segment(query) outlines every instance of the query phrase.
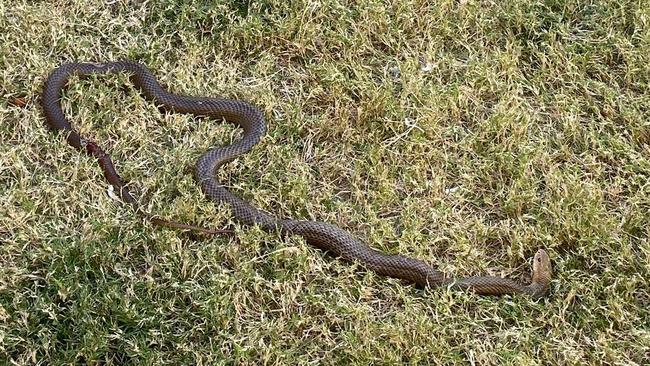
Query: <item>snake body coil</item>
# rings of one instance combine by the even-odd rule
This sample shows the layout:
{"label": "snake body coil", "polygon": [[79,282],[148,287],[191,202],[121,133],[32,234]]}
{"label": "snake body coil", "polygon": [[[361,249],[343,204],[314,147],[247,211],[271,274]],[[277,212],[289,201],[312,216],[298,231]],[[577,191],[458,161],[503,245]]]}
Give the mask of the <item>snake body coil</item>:
{"label": "snake body coil", "polygon": [[[128,62],[111,62],[107,63],[71,63],[62,65],[51,73],[46,81],[42,97],[42,102],[47,124],[54,130],[66,130],[69,144],[97,158],[106,178],[120,193],[123,200],[132,204],[138,205],[116,172],[109,156],[94,143],[81,137],[72,127],[65,117],[60,104],[61,93],[71,74],[81,75],[126,72],[130,73],[132,82],[141,90],[145,97],[168,111],[198,115],[227,120],[243,129],[243,138],[229,146],[213,148],[202,155],[196,165],[196,177],[205,195],[217,202],[229,205],[236,220],[245,225],[257,225],[266,230],[300,235],[310,244],[333,254],[347,261],[355,261],[380,274],[410,281],[425,287],[451,286],[471,289],[479,294],[496,295],[522,293],[538,298],[544,295],[549,288],[551,277],[550,259],[545,251],[540,249],[534,256],[532,283],[527,286],[501,277],[482,276],[459,278],[450,278],[423,261],[399,255],[387,255],[371,248],[342,229],[327,223],[276,218],[252,206],[231,193],[216,180],[215,172],[221,165],[250,150],[258,142],[265,132],[265,122],[262,114],[258,109],[246,102],[216,98],[184,96],[170,93],[163,89],[148,69],[138,63]],[[152,219],[156,224],[183,228],[198,229],[192,226],[174,223],[159,219]]]}

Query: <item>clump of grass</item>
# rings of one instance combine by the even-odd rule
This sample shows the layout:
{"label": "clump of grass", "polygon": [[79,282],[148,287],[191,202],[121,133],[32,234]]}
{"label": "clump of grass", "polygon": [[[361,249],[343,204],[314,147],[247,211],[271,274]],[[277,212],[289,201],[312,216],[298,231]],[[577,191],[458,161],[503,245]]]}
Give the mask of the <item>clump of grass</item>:
{"label": "clump of grass", "polygon": [[[650,246],[648,241],[650,214],[650,89],[649,7],[640,2],[419,2],[264,2],[149,1],[32,3],[0,2],[0,315],[0,363],[17,364],[307,364],[431,363],[444,364],[646,364],[649,358]],[[436,264],[447,273],[462,275],[488,273],[526,280],[532,255],[539,246],[548,249],[554,262],[555,278],[550,296],[538,302],[522,297],[487,298],[448,290],[424,291],[335,260],[294,237],[285,239],[254,228],[238,228],[238,239],[218,238],[199,240],[140,221],[128,206],[110,197],[97,164],[45,129],[37,98],[47,73],[62,62],[134,59],[146,63],[173,92],[245,99],[264,109],[270,132],[254,150],[219,172],[234,193],[279,216],[323,220],[341,225],[385,252],[410,254]],[[72,124],[112,153],[121,172],[150,211],[172,219],[218,227],[229,224],[230,213],[206,200],[190,174],[195,160],[210,146],[232,142],[240,132],[216,121],[161,114],[121,77],[74,79],[63,101]]]}

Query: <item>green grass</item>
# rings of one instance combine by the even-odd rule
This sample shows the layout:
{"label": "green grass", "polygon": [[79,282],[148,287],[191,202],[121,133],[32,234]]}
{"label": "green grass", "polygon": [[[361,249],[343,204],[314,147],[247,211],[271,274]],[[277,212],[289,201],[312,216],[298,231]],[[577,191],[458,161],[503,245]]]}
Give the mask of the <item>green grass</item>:
{"label": "green grass", "polygon": [[[34,2],[2,0],[0,8],[0,364],[401,364],[649,364],[650,348],[650,4],[646,1],[497,1],[289,2],[281,0],[221,2],[211,5],[198,1],[76,1]],[[542,246],[552,255],[555,276],[549,297],[536,302],[524,296],[490,298],[446,289],[424,290],[348,265],[310,247],[297,237],[284,239],[256,228],[238,227],[238,238],[197,239],[140,221],[130,207],[107,195],[108,186],[95,162],[68,146],[62,137],[47,132],[38,102],[44,80],[50,70],[67,61],[102,61],[132,58],[145,63],[173,92],[245,99],[262,108],[268,120],[269,133],[252,152],[228,165],[219,176],[236,194],[279,216],[324,220],[348,229],[380,250],[417,256],[454,275],[495,274],[526,281],[532,254]],[[205,199],[191,174],[194,162],[208,147],[230,142],[240,135],[232,126],[182,115],[162,115],[121,76],[75,79],[65,94],[64,108],[76,127],[110,151],[120,171],[148,210],[170,219],[222,228],[231,224],[229,212]]]}

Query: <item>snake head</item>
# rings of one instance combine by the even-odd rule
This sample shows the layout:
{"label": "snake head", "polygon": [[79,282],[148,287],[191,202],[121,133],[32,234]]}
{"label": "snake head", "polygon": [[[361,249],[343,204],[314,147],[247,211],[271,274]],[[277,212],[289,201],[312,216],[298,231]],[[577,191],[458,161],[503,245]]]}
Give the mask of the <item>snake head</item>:
{"label": "snake head", "polygon": [[531,287],[536,289],[536,296],[541,296],[545,294],[548,290],[552,277],[552,268],[550,258],[547,252],[543,249],[539,249],[534,256],[533,261],[532,282]]}

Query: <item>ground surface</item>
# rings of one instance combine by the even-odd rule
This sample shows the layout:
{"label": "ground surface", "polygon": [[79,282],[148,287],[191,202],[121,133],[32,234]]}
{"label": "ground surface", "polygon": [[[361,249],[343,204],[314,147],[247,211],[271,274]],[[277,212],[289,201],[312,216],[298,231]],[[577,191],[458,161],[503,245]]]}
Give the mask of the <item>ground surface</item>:
{"label": "ground surface", "polygon": [[[403,362],[445,364],[647,364],[649,359],[650,197],[650,7],[647,1],[497,1],[289,2],[268,0],[205,5],[198,1],[110,1],[0,2],[0,364],[234,364],[393,364]],[[535,302],[524,296],[488,298],[450,290],[421,290],[341,262],[305,245],[299,238],[282,239],[253,228],[239,227],[238,241],[225,238],[197,239],[138,220],[131,208],[112,197],[97,165],[46,130],[37,100],[47,73],[62,62],[127,59],[143,61],[173,92],[245,99],[262,108],[270,131],[252,153],[235,161],[219,174],[235,193],[278,215],[334,222],[386,252],[413,255],[435,264],[450,275],[494,274],[527,281],[532,253],[543,246],[554,260],[555,277],[549,298]],[[147,209],[168,218],[215,227],[230,226],[228,211],[204,199],[192,176],[192,164],[205,149],[238,138],[234,127],[180,115],[164,115],[141,97],[124,76],[75,80],[65,95],[65,109],[76,127],[112,153],[119,169]]]}

